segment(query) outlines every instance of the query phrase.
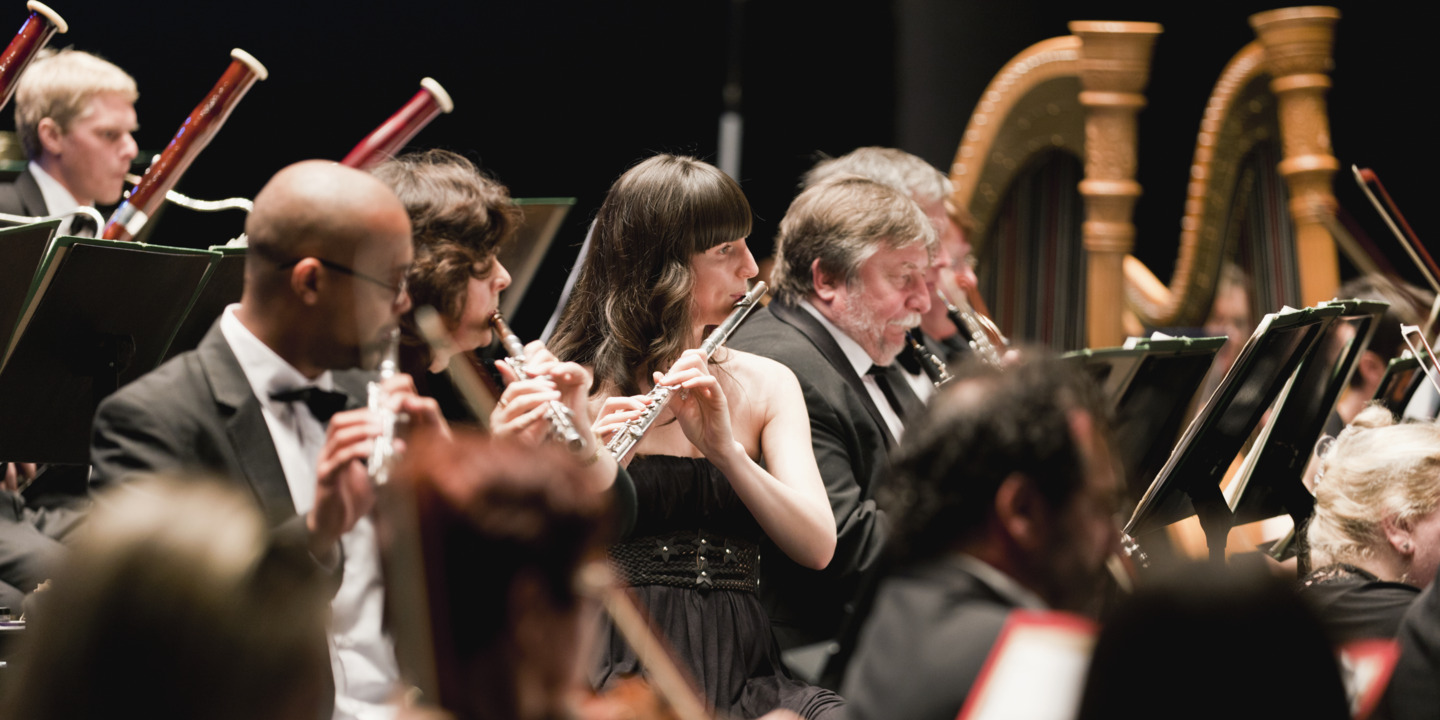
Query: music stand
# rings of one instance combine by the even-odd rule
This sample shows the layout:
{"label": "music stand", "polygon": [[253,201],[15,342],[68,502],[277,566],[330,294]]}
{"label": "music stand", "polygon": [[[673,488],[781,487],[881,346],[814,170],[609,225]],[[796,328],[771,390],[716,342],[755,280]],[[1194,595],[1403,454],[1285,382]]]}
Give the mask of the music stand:
{"label": "music stand", "polygon": [[1420,360],[1412,353],[1406,350],[1399,357],[1390,359],[1372,400],[1378,401],[1396,417],[1400,417],[1423,380],[1425,375],[1420,370]]}
{"label": "music stand", "polygon": [[20,316],[35,275],[44,257],[51,238],[61,221],[57,219],[46,222],[0,229],[0,353],[6,347]]}
{"label": "music stand", "polygon": [[61,464],[88,464],[90,427],[98,403],[119,387],[154,368],[219,256],[214,252],[101,240],[62,237],[55,240],[45,258],[0,365],[0,405],[8,409],[0,415],[0,456],[16,461]]}
{"label": "music stand", "polygon": [[1178,338],[1156,339],[1131,338],[1124,347],[1075,351],[1064,356],[1081,364],[1100,386],[1111,414],[1114,445],[1124,468],[1128,498],[1134,502],[1163,466],[1178,437],[1189,406],[1226,338]]}
{"label": "music stand", "polygon": [[206,334],[228,305],[239,302],[243,291],[246,248],[239,246],[212,246],[208,249],[220,255],[214,271],[204,285],[193,306],[182,322],[173,340],[164,353],[162,362],[198,346]]}
{"label": "music stand", "polygon": [[1348,385],[1361,354],[1368,346],[1389,305],[1382,302],[1358,300],[1321,302],[1318,307],[1340,307],[1341,314],[1323,330],[1310,355],[1298,369],[1278,399],[1256,442],[1226,493],[1236,524],[1241,525],[1285,514],[1290,514],[1296,528],[1302,527],[1313,511],[1314,497],[1302,481],[1315,445],[1340,395]]}
{"label": "music stand", "polygon": [[1232,515],[1219,488],[1219,482],[1268,407],[1304,359],[1308,356],[1323,331],[1343,310],[1339,306],[1295,310],[1290,308],[1263,317],[1225,377],[1181,438],[1170,457],[1140,501],[1123,532],[1135,539],[1196,514],[1200,517],[1212,559],[1223,561],[1226,536],[1232,524]]}
{"label": "music stand", "polygon": [[564,220],[576,202],[576,198],[517,198],[512,201],[520,208],[524,216],[524,220],[512,241],[503,245],[499,250],[498,259],[511,275],[511,284],[501,298],[500,311],[507,317],[514,316]]}

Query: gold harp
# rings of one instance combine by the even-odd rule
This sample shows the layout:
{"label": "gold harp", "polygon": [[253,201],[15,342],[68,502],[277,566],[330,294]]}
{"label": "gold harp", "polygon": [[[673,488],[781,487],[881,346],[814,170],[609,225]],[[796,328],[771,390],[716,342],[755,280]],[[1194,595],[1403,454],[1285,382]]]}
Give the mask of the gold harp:
{"label": "gold harp", "polygon": [[[1338,164],[1331,154],[1324,98],[1337,11],[1330,8],[1293,8],[1262,13],[1250,19],[1260,39],[1245,47],[1227,66],[1208,103],[1192,166],[1180,251],[1169,286],[1130,254],[1134,246],[1133,205],[1141,190],[1135,179],[1136,155],[1135,114],[1144,105],[1151,47],[1161,28],[1153,23],[1074,22],[1071,35],[1038,42],[1010,61],[990,84],[972,116],[952,167],[953,203],[971,212],[982,288],[999,327],[1009,335],[1064,349],[1111,346],[1146,327],[1197,325],[1205,319],[1224,258],[1251,255],[1280,258],[1280,267],[1251,270],[1264,287],[1255,296],[1259,305],[1306,304],[1329,298],[1338,284],[1336,252],[1330,232],[1335,204],[1329,181]],[[1281,232],[1247,232],[1246,219],[1270,206],[1282,208]]]}

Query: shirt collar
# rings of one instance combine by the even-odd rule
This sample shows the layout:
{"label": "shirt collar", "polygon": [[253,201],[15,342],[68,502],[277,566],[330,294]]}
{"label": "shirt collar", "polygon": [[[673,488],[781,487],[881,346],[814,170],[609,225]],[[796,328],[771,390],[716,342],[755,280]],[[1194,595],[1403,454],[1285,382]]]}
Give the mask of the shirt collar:
{"label": "shirt collar", "polygon": [[239,304],[231,304],[225,310],[221,319],[221,330],[256,396],[262,403],[269,405],[271,394],[312,386],[329,391],[334,389],[332,373],[327,370],[312,381],[291,365],[251,332],[239,319],[237,313]]}
{"label": "shirt collar", "polygon": [[827,318],[807,299],[796,304],[815,317],[832,336],[846,358],[851,364],[857,376],[863,378],[869,371],[874,362],[867,352],[860,344]]}
{"label": "shirt collar", "polygon": [[957,565],[989,587],[998,594],[1021,608],[1040,610],[1049,609],[1047,603],[1034,593],[997,568],[971,555],[960,553],[953,556]]}
{"label": "shirt collar", "polygon": [[30,161],[27,167],[39,188],[49,214],[58,215],[72,212],[81,206],[70,192],[57,180],[44,171],[39,164],[34,161]]}

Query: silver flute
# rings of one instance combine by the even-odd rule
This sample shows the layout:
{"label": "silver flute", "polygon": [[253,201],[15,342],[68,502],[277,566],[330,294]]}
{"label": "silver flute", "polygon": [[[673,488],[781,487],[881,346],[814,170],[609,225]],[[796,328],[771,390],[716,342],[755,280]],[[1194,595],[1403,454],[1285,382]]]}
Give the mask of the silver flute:
{"label": "silver flute", "polygon": [[[550,425],[550,438],[565,443],[567,448],[573,452],[578,452],[584,449],[585,441],[574,425],[572,411],[558,400],[551,400],[545,406],[545,417]],[[491,325],[495,328],[508,355],[506,361],[521,379],[533,377],[526,368],[526,360],[523,344],[510,328],[500,313],[496,310],[490,318]]]}
{"label": "silver flute", "polygon": [[398,353],[400,341],[400,330],[398,325],[391,330],[383,356],[378,369],[378,379],[367,384],[367,408],[378,417],[382,432],[375,438],[367,465],[368,473],[372,481],[378,485],[387,484],[394,456],[394,445],[399,414],[388,405],[388,393],[383,387],[383,382],[395,376],[398,371]]}
{"label": "silver flute", "polygon": [[[617,432],[606,446],[618,462],[622,462],[631,454],[638,443],[658,417],[678,386],[656,385],[646,396],[651,402],[639,417],[629,420]],[[709,334],[699,348],[706,361],[717,351],[745,318],[760,302],[769,289],[766,283],[762,281],[757,283],[734,307],[726,319]]]}
{"label": "silver flute", "polygon": [[953,302],[937,289],[936,293],[939,300],[945,304],[949,318],[968,339],[970,347],[981,360],[995,368],[1005,368],[1001,352],[991,340],[987,332],[987,324],[993,327],[989,320],[973,310],[963,296]]}

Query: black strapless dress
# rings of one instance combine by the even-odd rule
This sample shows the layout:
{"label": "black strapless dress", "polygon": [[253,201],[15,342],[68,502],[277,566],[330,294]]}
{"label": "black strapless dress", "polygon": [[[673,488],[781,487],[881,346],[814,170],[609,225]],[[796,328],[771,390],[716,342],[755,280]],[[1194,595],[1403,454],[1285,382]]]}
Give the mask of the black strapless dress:
{"label": "black strapless dress", "polygon": [[[754,592],[758,579],[762,530],[719,470],[703,458],[645,456],[634,458],[628,469],[636,486],[639,510],[635,528],[630,537],[610,549],[620,576],[628,581],[681,662],[685,664],[710,703],[719,710],[739,718],[754,718],[781,707],[812,719],[837,717],[844,701],[833,692],[806,684],[785,672],[767,615]],[[601,689],[621,678],[640,671],[640,662],[624,638],[607,622],[602,631],[603,656],[591,679]]]}

